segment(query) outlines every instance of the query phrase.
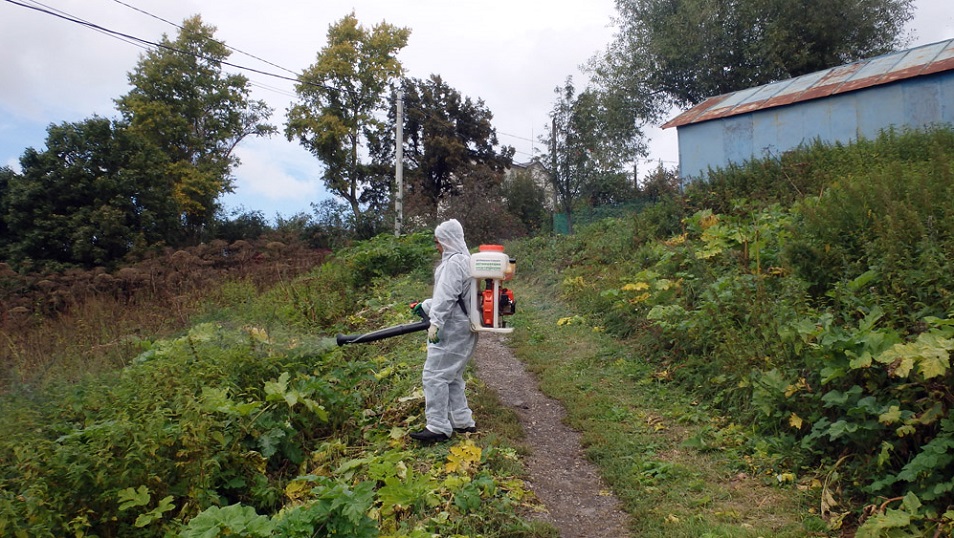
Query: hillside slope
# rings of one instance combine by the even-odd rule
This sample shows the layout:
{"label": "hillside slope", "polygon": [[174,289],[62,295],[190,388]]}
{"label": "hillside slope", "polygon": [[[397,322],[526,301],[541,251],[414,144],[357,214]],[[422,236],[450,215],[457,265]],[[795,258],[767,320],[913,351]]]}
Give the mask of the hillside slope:
{"label": "hillside slope", "polygon": [[540,237],[509,248],[519,258],[521,273],[572,307],[558,325],[580,324],[615,337],[628,351],[616,358],[617,378],[635,392],[641,384],[676,385],[719,418],[684,444],[702,452],[735,453],[741,472],[805,491],[828,530],[869,536],[950,533],[954,501],[954,373],[949,366],[954,332],[954,132],[885,133],[880,139],[846,147],[814,147],[715,173],[708,183],[691,185],[681,197],[666,201],[635,215],[596,222],[571,237]]}

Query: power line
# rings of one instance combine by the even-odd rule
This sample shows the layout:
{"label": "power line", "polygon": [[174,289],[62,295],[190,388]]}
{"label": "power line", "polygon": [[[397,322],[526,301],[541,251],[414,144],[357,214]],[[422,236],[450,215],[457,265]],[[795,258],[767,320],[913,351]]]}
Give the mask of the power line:
{"label": "power line", "polygon": [[[147,50],[154,48],[167,50],[175,53],[188,55],[218,64],[267,76],[336,92],[347,91],[342,89],[302,80],[298,73],[251,54],[235,48],[214,39],[209,40],[232,50],[293,74],[294,78],[222,60],[206,57],[193,52],[179,49],[163,43],[159,43],[104,27],[35,0],[3,0],[11,4],[49,15],[74,23]],[[182,26],[119,0],[113,0],[119,4],[182,30]],[[294,93],[249,80],[251,85],[291,97],[295,97]],[[498,134],[526,141],[535,142],[531,139],[501,132]],[[532,153],[516,150],[514,152],[533,157]]]}
{"label": "power line", "polygon": [[[213,39],[209,39],[212,41],[238,53],[272,66],[297,76],[301,76],[297,72],[279,65],[267,60],[229,45],[223,42]],[[160,21],[182,30],[185,28],[178,24],[120,0],[112,0],[121,5]]]}
{"label": "power line", "polygon": [[500,135],[506,136],[517,139],[532,142],[537,142],[533,140],[532,139],[515,135],[503,132],[498,131],[497,134]]}
{"label": "power line", "polygon": [[[10,2],[18,5],[64,18],[68,20],[73,19],[82,24],[91,24],[91,23],[57,8],[46,5],[36,0],[24,0],[41,7],[33,7],[28,5],[20,4],[16,2]],[[116,36],[112,36],[125,42],[144,49],[148,49],[148,47],[136,42]],[[110,34],[99,29],[92,28],[105,35],[109,35]]]}
{"label": "power line", "polygon": [[190,55],[200,59],[266,76],[290,81],[305,85],[317,87],[332,91],[344,91],[344,90],[303,80],[298,77],[290,77],[253,68],[226,61],[202,56],[193,52],[181,50],[166,44],[158,43],[104,27],[65,13],[59,13],[55,10],[38,2],[34,2],[40,7],[27,4],[17,0],[3,0],[9,3],[56,17],[101,32],[110,36],[136,45],[164,49],[176,53]]}

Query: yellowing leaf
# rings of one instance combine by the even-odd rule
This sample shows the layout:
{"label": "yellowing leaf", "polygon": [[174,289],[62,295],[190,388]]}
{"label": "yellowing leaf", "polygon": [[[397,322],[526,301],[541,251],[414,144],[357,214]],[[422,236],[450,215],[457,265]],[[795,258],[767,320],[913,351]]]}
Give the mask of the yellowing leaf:
{"label": "yellowing leaf", "polygon": [[246,327],[246,330],[253,341],[260,343],[268,343],[269,338],[266,330],[261,328],[255,327]]}
{"label": "yellowing leaf", "polygon": [[890,406],[888,411],[884,413],[879,416],[879,422],[886,425],[890,425],[900,421],[901,417],[901,412],[899,406]]}
{"label": "yellowing leaf", "polygon": [[777,480],[780,484],[789,483],[795,482],[796,478],[795,474],[791,473],[782,473],[775,476]]}
{"label": "yellowing leaf", "polygon": [[649,299],[651,295],[648,293],[643,293],[631,299],[630,302],[632,304],[636,304],[642,302],[643,302]]}
{"label": "yellowing leaf", "polygon": [[684,244],[687,238],[687,234],[686,233],[676,236],[664,242],[665,246],[676,246]]}
{"label": "yellowing leaf", "polygon": [[720,245],[710,245],[709,248],[699,249],[695,254],[696,259],[710,259],[722,253],[723,249]]}
{"label": "yellowing leaf", "polygon": [[796,429],[801,429],[803,424],[803,419],[793,412],[789,418],[789,425]]}
{"label": "yellowing leaf", "polygon": [[889,442],[882,441],[881,446],[881,450],[878,456],[877,460],[879,467],[883,465],[889,461],[894,448]]}
{"label": "yellowing leaf", "polygon": [[378,381],[382,380],[388,377],[394,373],[394,369],[392,365],[384,368],[378,372],[374,374],[375,379]]}
{"label": "yellowing leaf", "polygon": [[709,213],[703,214],[700,220],[700,227],[705,230],[719,223],[719,216],[716,214],[712,214],[710,211]]}
{"label": "yellowing leaf", "polygon": [[285,488],[284,494],[292,501],[300,501],[310,496],[312,490],[314,486],[311,482],[300,480],[296,480],[289,483]]}
{"label": "yellowing leaf", "polygon": [[920,355],[919,370],[922,375],[926,379],[943,376],[950,367],[950,352],[954,347],[954,340],[939,337],[933,334],[923,334],[919,336],[918,341]]}
{"label": "yellowing leaf", "polygon": [[807,387],[807,384],[805,378],[800,378],[797,383],[793,385],[789,385],[786,389],[785,393],[785,397],[788,398]]}
{"label": "yellowing leaf", "polygon": [[903,425],[896,429],[896,433],[898,437],[904,437],[904,436],[913,434],[917,431],[913,426],[909,425]]}
{"label": "yellowing leaf", "polygon": [[649,289],[649,284],[645,282],[637,282],[635,283],[631,283],[627,284],[622,287],[622,291],[641,291]]}
{"label": "yellowing leaf", "polygon": [[451,448],[445,468],[446,472],[450,473],[457,472],[468,472],[479,464],[481,458],[482,450],[480,447],[474,445],[472,440],[468,440]]}
{"label": "yellowing leaf", "polygon": [[915,363],[914,359],[909,357],[904,357],[900,362],[894,371],[896,376],[901,377],[908,377],[908,376],[913,368]]}
{"label": "yellowing leaf", "polygon": [[654,284],[655,289],[663,291],[667,291],[671,289],[678,288],[681,281],[679,280],[674,281],[669,279],[658,279]]}
{"label": "yellowing leaf", "polygon": [[892,375],[899,377],[907,377],[916,365],[919,372],[926,380],[944,375],[950,367],[950,353],[954,348],[954,340],[942,337],[934,333],[922,333],[914,343],[896,344],[877,357],[878,362],[892,365]]}

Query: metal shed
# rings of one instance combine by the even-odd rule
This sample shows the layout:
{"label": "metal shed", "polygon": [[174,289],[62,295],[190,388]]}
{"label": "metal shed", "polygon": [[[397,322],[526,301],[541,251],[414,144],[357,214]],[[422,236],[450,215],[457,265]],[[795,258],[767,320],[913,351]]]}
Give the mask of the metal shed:
{"label": "metal shed", "polygon": [[818,139],[826,143],[847,143],[864,138],[873,138],[887,128],[923,128],[943,124],[954,124],[954,39],[851,63],[782,81],[710,98],[667,122],[662,128],[677,127],[680,175],[685,179],[700,179],[706,176],[709,168],[718,169],[731,163],[740,164],[746,160],[775,156]]}

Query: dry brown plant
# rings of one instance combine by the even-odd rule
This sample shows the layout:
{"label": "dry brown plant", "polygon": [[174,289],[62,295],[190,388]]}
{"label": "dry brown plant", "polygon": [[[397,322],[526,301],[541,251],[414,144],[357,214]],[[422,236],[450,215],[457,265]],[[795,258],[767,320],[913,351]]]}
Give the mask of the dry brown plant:
{"label": "dry brown plant", "polygon": [[72,269],[53,274],[20,274],[0,262],[0,393],[37,386],[53,381],[71,382],[86,374],[117,368],[136,355],[140,339],[168,336],[184,328],[203,303],[227,282],[247,282],[262,290],[312,269],[322,261],[328,251],[311,249],[303,244],[263,240],[228,243],[220,240],[180,250],[169,249],[153,257],[110,271],[104,268]]}

